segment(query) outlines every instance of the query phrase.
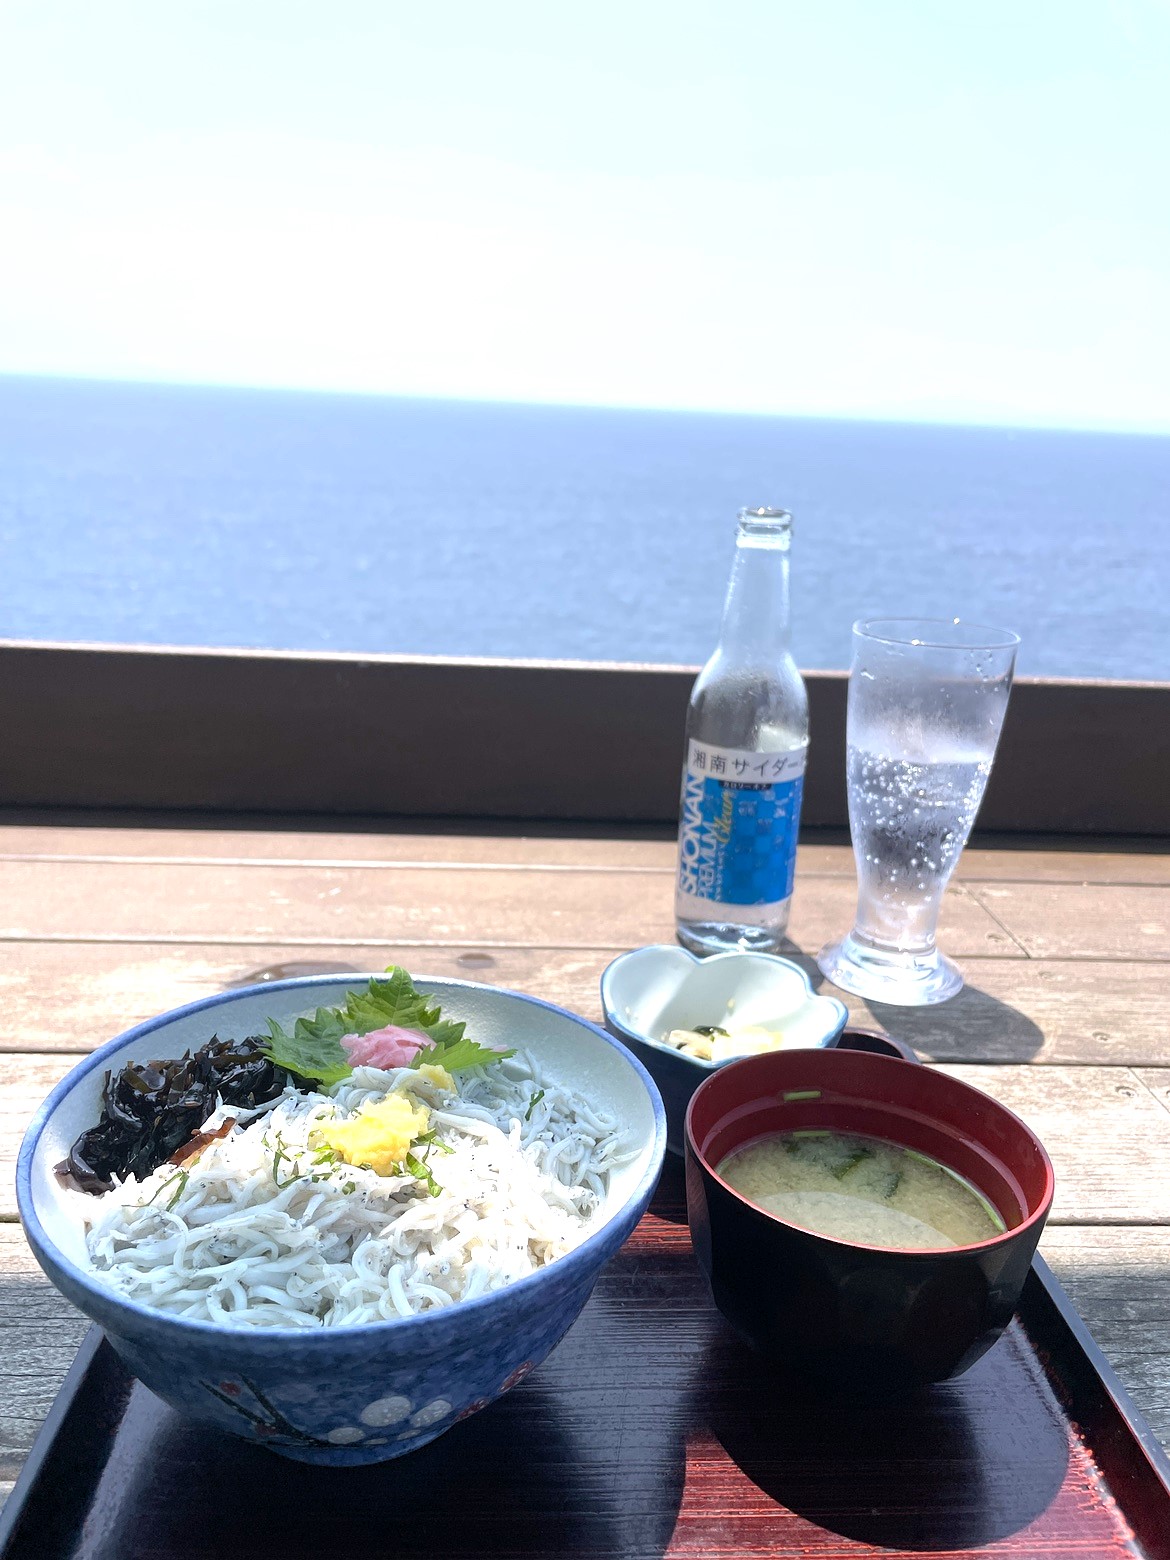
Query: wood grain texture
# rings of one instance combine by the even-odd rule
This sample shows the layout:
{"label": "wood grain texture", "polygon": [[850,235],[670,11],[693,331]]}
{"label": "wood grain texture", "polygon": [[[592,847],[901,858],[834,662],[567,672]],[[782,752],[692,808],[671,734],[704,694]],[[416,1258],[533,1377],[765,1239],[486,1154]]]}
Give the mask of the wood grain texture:
{"label": "wood grain texture", "polygon": [[1170,1231],[1163,1227],[1138,1230],[1101,1227],[1049,1226],[1042,1237],[1041,1250],[1125,1386],[1139,1406],[1164,1447],[1170,1448],[1170,1353],[1166,1330],[1170,1315]]}
{"label": "wood grain texture", "polygon": [[1165,842],[1148,841],[1145,849],[1122,852],[1105,848],[1097,850],[1071,848],[1071,842],[1066,841],[1067,848],[1053,848],[1054,841],[1044,848],[991,849],[972,846],[963,852],[956,873],[957,880],[975,883],[984,882],[1061,883],[1075,886],[1093,884],[1170,884],[1170,855]]}
{"label": "wood grain texture", "polygon": [[[0,860],[0,939],[39,939],[286,943],[309,946],[344,943],[450,946],[474,941],[482,946],[632,947],[675,937],[670,879],[662,874],[587,871],[534,883],[541,874],[442,866],[375,871],[356,867],[184,864],[149,862],[61,862]],[[847,879],[807,879],[796,887],[789,933],[798,948],[813,952],[852,923],[856,889]],[[1019,954],[1016,944],[961,886],[954,886],[944,901],[939,936],[955,955]]]}
{"label": "wood grain texture", "polygon": [[968,885],[967,892],[984,905],[1033,958],[1145,960],[1170,961],[1170,885],[1087,885],[1078,891],[1055,883],[1013,884],[1001,883]]}
{"label": "wood grain texture", "polygon": [[[0,941],[0,1052],[88,1050],[140,1021],[180,1005],[237,986],[293,976],[379,970],[399,962],[417,974],[482,981],[534,994],[600,1022],[599,978],[604,967],[624,949],[491,948],[459,946],[228,944],[79,943]],[[929,1059],[956,1062],[1104,1063],[1122,1065],[1170,1065],[1170,966],[969,958],[963,961],[967,984],[957,998],[934,1008],[904,1009],[844,997],[857,1024],[888,1030]],[[813,958],[800,959],[816,985],[822,981]]]}
{"label": "wood grain texture", "polygon": [[856,1024],[881,1028],[910,1044],[923,1057],[939,1061],[1071,1063],[1170,1065],[1170,964],[967,958],[959,960],[967,984],[955,998],[933,1007],[899,1008],[844,996]]}
{"label": "wood grain texture", "polygon": [[489,952],[476,947],[329,946],[82,943],[0,943],[0,1051],[88,1051],[143,1019],[227,989],[278,979],[356,971],[376,973],[397,962],[415,974],[478,981],[530,993],[572,1009],[597,1022],[600,1018],[599,979],[602,968],[621,950],[495,949]]}
{"label": "wood grain texture", "polygon": [[[322,830],[155,827],[20,826],[0,824],[0,858],[185,861],[384,866],[408,864],[493,865],[520,871],[541,867],[562,867],[570,870],[673,871],[676,849],[674,830],[658,829],[659,838],[624,838],[610,830],[596,837],[556,832],[459,833],[420,826],[413,830]],[[813,861],[825,860],[828,870],[847,876],[852,869],[852,852],[846,847],[811,847]]]}
{"label": "wood grain texture", "polygon": [[0,1333],[4,1345],[0,1352],[0,1479],[13,1478],[52,1402],[89,1322],[53,1289],[36,1264],[18,1225],[0,1225]]}
{"label": "wood grain texture", "polygon": [[1135,1069],[1136,1075],[1142,1083],[1166,1109],[1170,1112],[1170,1068],[1150,1068],[1140,1067]]}
{"label": "wood grain texture", "polygon": [[1056,1189],[1050,1223],[1170,1224],[1170,1116],[1133,1070],[1113,1067],[1034,1067],[944,1065],[941,1070],[988,1093],[1024,1119],[1043,1141],[1056,1171]]}
{"label": "wood grain texture", "polygon": [[[534,866],[557,866],[573,870],[640,870],[673,873],[677,853],[673,828],[660,827],[655,838],[621,835],[614,825],[592,837],[578,824],[568,833],[550,826],[483,833],[420,821],[413,828],[373,826],[361,831],[319,826],[314,829],[285,827],[239,828],[220,818],[201,828],[163,825],[158,827],[0,824],[0,857],[201,861],[387,865],[414,864],[498,865],[521,871]],[[1124,851],[1104,840],[1097,849],[1080,848],[1058,835],[1039,848],[1012,843],[1001,848],[970,846],[962,855],[956,874],[959,881],[1170,884],[1170,847],[1151,841],[1142,849],[1129,842]],[[854,856],[848,843],[828,844],[816,839],[801,841],[797,873],[855,878]]]}
{"label": "wood grain texture", "polygon": [[3,1085],[0,1089],[0,1221],[17,1219],[15,1183],[15,1164],[21,1141],[31,1117],[52,1088],[80,1059],[75,1055],[63,1054],[54,1056],[14,1057],[5,1058]]}

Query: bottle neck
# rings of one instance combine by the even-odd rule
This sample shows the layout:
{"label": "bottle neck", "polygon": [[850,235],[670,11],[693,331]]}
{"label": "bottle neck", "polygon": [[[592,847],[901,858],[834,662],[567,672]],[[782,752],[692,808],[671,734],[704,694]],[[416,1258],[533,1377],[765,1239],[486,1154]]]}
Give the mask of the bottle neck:
{"label": "bottle neck", "polygon": [[735,556],[724,607],[719,648],[724,653],[743,653],[752,659],[787,653],[790,642],[789,597],[789,553],[791,537],[791,517],[783,510],[760,509],[739,511]]}

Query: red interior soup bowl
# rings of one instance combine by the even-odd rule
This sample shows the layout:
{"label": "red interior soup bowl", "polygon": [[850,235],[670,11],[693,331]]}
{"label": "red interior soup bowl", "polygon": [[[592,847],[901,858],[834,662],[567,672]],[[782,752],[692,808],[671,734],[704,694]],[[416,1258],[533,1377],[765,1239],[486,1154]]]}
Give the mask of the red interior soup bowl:
{"label": "red interior soup bowl", "polygon": [[[1040,1141],[1018,1117],[978,1090],[921,1065],[856,1050],[801,1051],[767,1053],[730,1064],[710,1075],[692,1096],[685,1127],[688,1214],[693,1243],[719,1309],[739,1333],[765,1355],[816,1378],[856,1389],[910,1388],[960,1375],[994,1343],[1014,1313],[1055,1189],[1052,1166]],[[833,1132],[875,1138],[935,1161],[965,1180],[995,1212],[1004,1227],[970,1244],[902,1249],[869,1243],[856,1227],[846,1239],[817,1232],[762,1208],[731,1186],[718,1169],[728,1155],[774,1134],[796,1132],[813,1139]]]}

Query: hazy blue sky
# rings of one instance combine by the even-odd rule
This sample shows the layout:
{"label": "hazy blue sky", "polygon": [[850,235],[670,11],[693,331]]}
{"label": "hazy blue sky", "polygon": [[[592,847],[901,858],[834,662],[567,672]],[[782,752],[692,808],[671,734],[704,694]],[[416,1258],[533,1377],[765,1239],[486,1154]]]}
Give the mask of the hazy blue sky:
{"label": "hazy blue sky", "polygon": [[528,399],[1170,430],[1169,0],[719,0],[593,0],[585,7],[554,0],[0,0],[0,370]]}

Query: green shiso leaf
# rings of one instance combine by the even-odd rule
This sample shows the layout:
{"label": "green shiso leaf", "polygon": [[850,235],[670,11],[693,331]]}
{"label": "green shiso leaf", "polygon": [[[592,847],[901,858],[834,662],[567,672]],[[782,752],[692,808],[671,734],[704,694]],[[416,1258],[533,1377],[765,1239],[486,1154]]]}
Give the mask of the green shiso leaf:
{"label": "green shiso leaf", "polygon": [[390,1025],[424,1032],[434,1044],[416,1055],[411,1066],[433,1063],[452,1071],[493,1062],[513,1052],[498,1052],[465,1038],[465,1024],[443,1019],[437,1003],[415,989],[408,973],[400,967],[389,967],[386,979],[373,978],[366,989],[350,993],[339,1008],[319,1008],[313,1018],[298,1018],[290,1032],[270,1018],[267,1053],[276,1065],[325,1087],[344,1081],[353,1071],[340,1040],[344,1035],[363,1035]]}
{"label": "green shiso leaf", "polygon": [[441,1066],[450,1072],[493,1063],[513,1055],[513,1051],[497,1051],[464,1037],[445,1045],[438,1045],[434,1048],[418,1052],[410,1063],[411,1068],[417,1069],[425,1064]]}
{"label": "green shiso leaf", "polygon": [[340,1035],[351,1032],[337,1024],[335,1011],[321,1008],[313,1019],[298,1018],[291,1034],[272,1019],[267,1020],[270,1034],[265,1048],[273,1063],[298,1076],[326,1087],[339,1082],[351,1074],[352,1068],[340,1043]]}
{"label": "green shiso leaf", "polygon": [[386,980],[376,979],[370,982],[368,990],[350,995],[344,1010],[349,1028],[341,1032],[363,1034],[391,1025],[425,1032],[437,1046],[444,1047],[462,1039],[465,1029],[464,1023],[443,1020],[438,1004],[415,989],[408,973],[401,967],[388,968]]}

